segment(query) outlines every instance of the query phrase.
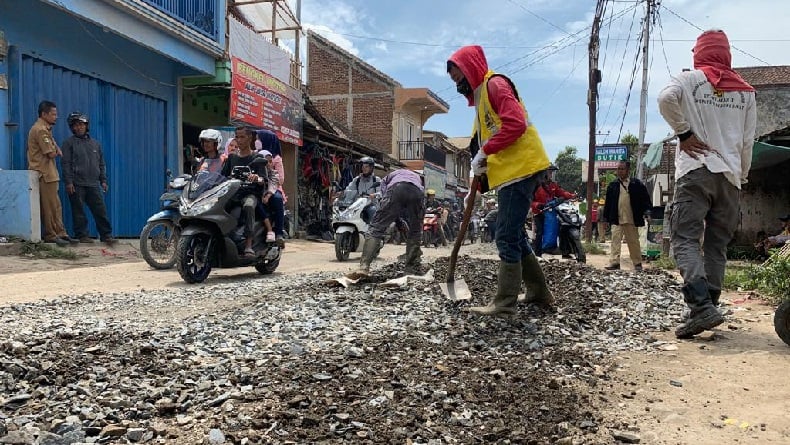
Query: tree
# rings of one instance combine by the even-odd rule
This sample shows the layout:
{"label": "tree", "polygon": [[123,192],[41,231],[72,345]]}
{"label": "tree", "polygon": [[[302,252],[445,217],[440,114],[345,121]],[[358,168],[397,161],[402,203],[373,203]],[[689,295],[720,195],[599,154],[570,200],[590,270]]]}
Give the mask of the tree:
{"label": "tree", "polygon": [[558,154],[554,163],[558,168],[556,175],[556,181],[565,190],[581,194],[583,194],[581,176],[582,162],[583,160],[577,157],[577,148],[573,146],[567,146]]}
{"label": "tree", "polygon": [[631,165],[630,173],[633,177],[637,167],[638,157],[638,150],[639,142],[638,137],[629,132],[621,137],[620,143],[628,146],[628,159]]}

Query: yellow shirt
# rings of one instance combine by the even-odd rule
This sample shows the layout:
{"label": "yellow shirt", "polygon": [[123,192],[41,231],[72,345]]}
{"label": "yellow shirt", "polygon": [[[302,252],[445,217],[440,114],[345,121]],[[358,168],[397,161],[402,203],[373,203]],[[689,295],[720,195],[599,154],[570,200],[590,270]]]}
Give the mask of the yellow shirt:
{"label": "yellow shirt", "polygon": [[629,180],[619,182],[620,190],[618,204],[618,219],[619,225],[628,224],[634,224],[633,216],[633,212],[630,201],[630,195],[628,191]]}
{"label": "yellow shirt", "polygon": [[39,172],[41,176],[40,179],[47,183],[59,181],[59,175],[54,158],[50,158],[47,154],[57,152],[58,148],[53,138],[50,125],[42,119],[40,117],[34,124],[29,131],[27,145],[28,169]]}

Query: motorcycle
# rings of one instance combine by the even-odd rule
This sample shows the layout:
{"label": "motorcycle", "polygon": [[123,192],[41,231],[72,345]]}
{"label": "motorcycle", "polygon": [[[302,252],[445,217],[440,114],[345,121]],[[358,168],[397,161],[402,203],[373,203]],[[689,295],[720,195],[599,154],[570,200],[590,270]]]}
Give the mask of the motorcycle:
{"label": "motorcycle", "polygon": [[471,243],[469,244],[474,244],[477,240],[480,231],[481,221],[481,217],[477,212],[473,212],[470,218],[469,226],[467,232],[467,237]]}
{"label": "motorcycle", "polygon": [[[276,242],[265,242],[265,229],[263,223],[256,218],[254,225],[254,239],[252,248],[256,253],[255,257],[243,255],[245,239],[242,235],[245,227],[240,223],[241,211],[240,198],[248,194],[257,192],[257,187],[248,181],[251,171],[250,166],[238,166],[233,169],[230,180],[217,173],[201,172],[191,180],[182,192],[179,209],[182,215],[179,224],[181,232],[177,250],[177,268],[183,280],[188,283],[202,282],[208,277],[213,267],[228,268],[253,266],[260,274],[272,274],[280,263],[282,250]],[[252,167],[267,161],[262,157],[253,161]]]}
{"label": "motorcycle", "polygon": [[170,269],[176,264],[176,247],[181,233],[178,225],[181,215],[179,211],[180,196],[181,192],[191,178],[189,174],[181,175],[173,179],[169,169],[167,173],[169,180],[167,189],[160,197],[160,211],[149,217],[140,234],[140,251],[144,260],[154,269]]}
{"label": "motorcycle", "polygon": [[423,246],[427,247],[432,244],[437,248],[442,241],[439,230],[440,224],[440,217],[442,210],[439,206],[439,208],[430,208],[426,209],[423,219],[423,237],[422,242]]}
{"label": "motorcycle", "polygon": [[790,345],[790,300],[787,300],[780,304],[775,312],[774,317],[774,325],[776,333],[787,345]]}
{"label": "motorcycle", "polygon": [[359,247],[360,243],[360,239],[368,230],[369,221],[363,211],[371,202],[370,196],[364,195],[358,195],[357,190],[345,190],[341,196],[336,200],[333,206],[333,210],[334,216],[332,222],[332,226],[335,236],[335,253],[338,261],[344,261],[348,260],[351,252],[355,252]]}
{"label": "motorcycle", "polygon": [[[565,257],[574,254],[578,263],[586,263],[586,255],[581,242],[581,228],[584,224],[584,219],[570,201],[560,198],[555,198],[546,203],[542,211],[545,216],[544,223],[543,242],[544,252],[552,254],[556,254],[560,253]],[[552,219],[557,221],[559,226],[558,231],[549,229],[554,222]],[[554,235],[558,237],[553,239]],[[556,240],[559,240],[558,246]]]}

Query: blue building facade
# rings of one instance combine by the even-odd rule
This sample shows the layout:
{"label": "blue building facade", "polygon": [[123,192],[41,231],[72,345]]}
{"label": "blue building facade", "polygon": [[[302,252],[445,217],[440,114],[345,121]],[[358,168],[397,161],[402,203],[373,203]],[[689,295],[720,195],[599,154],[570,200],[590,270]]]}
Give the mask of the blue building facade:
{"label": "blue building facade", "polygon": [[[110,189],[105,199],[116,236],[137,236],[149,215],[158,209],[158,197],[165,188],[167,169],[177,173],[181,164],[181,82],[186,77],[214,75],[216,61],[224,55],[226,0],[0,0],[0,27],[7,54],[0,58],[0,163],[0,169],[23,170],[27,168],[26,144],[28,131],[37,118],[37,106],[41,100],[52,100],[58,107],[59,119],[52,132],[59,145],[71,134],[64,119],[72,111],[82,111],[90,116],[90,134],[102,144],[107,165]],[[64,207],[64,222],[71,233],[71,217],[67,196],[61,186],[61,197]]]}

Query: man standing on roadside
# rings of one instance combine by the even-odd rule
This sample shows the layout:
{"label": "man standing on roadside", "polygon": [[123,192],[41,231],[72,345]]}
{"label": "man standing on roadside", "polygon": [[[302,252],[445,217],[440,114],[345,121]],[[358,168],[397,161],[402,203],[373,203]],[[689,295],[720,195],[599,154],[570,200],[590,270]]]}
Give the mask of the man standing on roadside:
{"label": "man standing on roadside", "polygon": [[497,293],[488,305],[469,308],[471,312],[485,315],[514,314],[523,280],[527,290],[527,302],[551,308],[555,300],[547,286],[544,274],[528,242],[524,226],[540,175],[549,168],[550,163],[540,138],[512,81],[507,77],[490,70],[482,47],[476,45],[459,48],[447,61],[447,70],[458,91],[476,111],[472,146],[480,148],[473,152],[472,170],[475,177],[487,173],[488,186],[497,191],[499,209],[496,222],[495,239],[500,260],[497,279]]}
{"label": "man standing on roadside", "polygon": [[60,148],[55,143],[51,129],[57,121],[58,115],[56,105],[50,101],[42,101],[38,107],[38,118],[29,131],[27,145],[28,169],[39,172],[40,213],[44,228],[44,242],[53,242],[62,247],[79,241],[69,237],[62,222],[62,205],[58,195],[59,175],[55,161],[55,157],[62,156]]}
{"label": "man standing on roadside", "polygon": [[117,242],[112,236],[112,227],[107,215],[106,208],[102,194],[107,192],[108,186],[105,163],[101,145],[89,135],[89,120],[87,115],[79,112],[71,112],[67,118],[67,122],[73,134],[63,144],[62,165],[64,180],[71,205],[74,236],[82,243],[91,243],[95,241],[88,235],[88,222],[84,210],[86,203],[94,219],[101,241],[111,246]]}
{"label": "man standing on roadside", "polygon": [[620,161],[617,167],[617,179],[607,187],[605,204],[603,214],[603,220],[612,226],[612,239],[609,263],[605,270],[619,270],[622,239],[625,238],[634,269],[638,271],[642,270],[641,259],[641,250],[637,228],[645,226],[645,218],[649,213],[652,206],[651,199],[644,184],[638,178],[630,178],[630,161]]}
{"label": "man standing on roadside", "polygon": [[658,101],[661,114],[677,135],[679,142],[675,161],[676,183],[670,220],[671,244],[677,264],[685,282],[682,288],[684,299],[690,310],[689,318],[675,330],[676,338],[690,338],[723,322],[723,316],[715,307],[720,297],[726,262],[726,246],[731,240],[739,221],[739,197],[741,186],[746,183],[750,168],[756,124],[756,102],[754,88],[732,69],[730,47],[726,34],[720,30],[710,30],[702,33],[697,39],[693,52],[694,70],[683,72],[673,77],[669,85],[660,92]]}

